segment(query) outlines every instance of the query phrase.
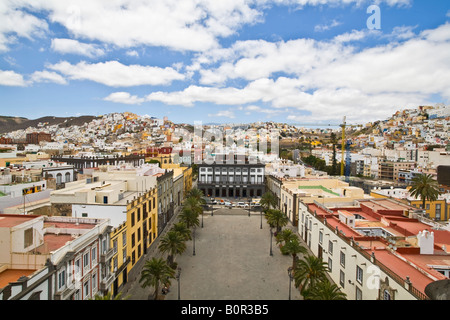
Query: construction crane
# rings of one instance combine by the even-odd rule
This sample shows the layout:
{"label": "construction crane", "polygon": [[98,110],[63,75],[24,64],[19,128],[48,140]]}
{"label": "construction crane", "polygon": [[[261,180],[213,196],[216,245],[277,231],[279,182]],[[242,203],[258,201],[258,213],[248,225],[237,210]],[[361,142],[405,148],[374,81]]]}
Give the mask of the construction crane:
{"label": "construction crane", "polygon": [[344,162],[345,146],[346,142],[345,137],[346,119],[346,115],[345,117],[344,115],[343,122],[340,126],[342,129],[342,133],[341,152],[341,176],[345,175],[344,174]]}

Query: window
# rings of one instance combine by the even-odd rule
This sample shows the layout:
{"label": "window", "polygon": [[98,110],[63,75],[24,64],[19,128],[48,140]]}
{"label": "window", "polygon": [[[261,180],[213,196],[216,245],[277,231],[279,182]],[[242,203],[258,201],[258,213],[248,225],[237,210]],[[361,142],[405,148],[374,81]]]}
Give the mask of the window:
{"label": "window", "polygon": [[102,240],[102,249],[103,253],[106,253],[108,249],[107,244],[107,240],[106,238]]}
{"label": "window", "polygon": [[341,269],[340,272],[340,284],[343,289],[345,286],[345,274]]}
{"label": "window", "polygon": [[90,296],[89,287],[89,279],[84,283],[83,288],[84,297],[86,298]]}
{"label": "window", "polygon": [[383,300],[391,300],[391,295],[389,291],[388,290],[384,290],[383,295]]}
{"label": "window", "polygon": [[88,213],[82,213],[82,217],[88,217]]}
{"label": "window", "polygon": [[344,254],[341,250],[340,253],[340,262],[341,266],[345,267],[345,252]]}
{"label": "window", "polygon": [[125,230],[122,234],[122,237],[123,247],[125,247],[127,243],[126,231]]}
{"label": "window", "polygon": [[94,262],[96,262],[97,258],[97,248],[95,247],[91,250],[91,255],[93,263]]}
{"label": "window", "polygon": [[356,287],[356,300],[362,300],[362,290],[358,287]]}
{"label": "window", "polygon": [[33,244],[33,228],[29,228],[24,231],[24,248],[26,248],[31,245]]}
{"label": "window", "polygon": [[138,242],[141,241],[141,228],[138,228],[137,235],[137,240]]}
{"label": "window", "polygon": [[117,240],[118,239],[113,240],[113,246],[114,254],[117,253],[118,249],[118,245]]}
{"label": "window", "polygon": [[114,271],[116,271],[118,267],[118,257],[116,256],[113,260],[113,265]]}
{"label": "window", "polygon": [[97,287],[97,273],[94,273],[92,276],[92,290],[94,294],[97,290],[96,291]]}
{"label": "window", "polygon": [[87,252],[83,255],[83,266],[84,268],[88,268],[89,266],[89,261],[90,263],[89,256],[89,251]]}
{"label": "window", "polygon": [[322,244],[323,240],[323,233],[321,230],[319,233],[319,243]]}
{"label": "window", "polygon": [[75,275],[80,275],[81,271],[81,259],[77,259],[75,262]]}
{"label": "window", "polygon": [[141,208],[138,208],[137,211],[137,221],[139,222],[140,221],[141,213]]}
{"label": "window", "polygon": [[60,271],[58,275],[58,289],[60,289],[64,287],[66,283],[66,273],[65,269],[64,269]]}
{"label": "window", "polygon": [[135,224],[135,212],[132,212],[131,215],[131,226],[133,227]]}
{"label": "window", "polygon": [[125,263],[127,258],[127,254],[126,249],[123,249],[122,256],[123,254],[123,263]]}
{"label": "window", "polygon": [[438,220],[442,219],[441,218],[441,204],[436,204],[435,207],[435,218]]}
{"label": "window", "polygon": [[332,272],[332,260],[329,256],[328,261],[328,268],[329,272]]}
{"label": "window", "polygon": [[330,240],[328,244],[328,248],[329,254],[331,254],[332,256],[333,252],[333,242]]}
{"label": "window", "polygon": [[361,267],[357,266],[356,269],[356,277],[357,283],[358,281],[361,285],[363,282],[363,271]]}
{"label": "window", "polygon": [[131,245],[133,249],[135,245],[135,233],[133,233],[131,239]]}

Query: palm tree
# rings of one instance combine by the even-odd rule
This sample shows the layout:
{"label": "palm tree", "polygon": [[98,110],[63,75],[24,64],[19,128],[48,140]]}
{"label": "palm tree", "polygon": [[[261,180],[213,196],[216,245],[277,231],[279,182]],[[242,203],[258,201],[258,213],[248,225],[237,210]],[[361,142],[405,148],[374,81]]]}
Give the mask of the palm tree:
{"label": "palm tree", "polygon": [[140,282],[142,287],[144,288],[148,286],[155,288],[154,297],[155,300],[158,300],[158,296],[159,290],[161,284],[166,285],[170,285],[170,279],[175,277],[175,271],[161,258],[157,258],[153,257],[151,260],[147,260],[144,265],[141,274]]}
{"label": "palm tree", "polygon": [[303,258],[297,261],[294,267],[294,279],[296,287],[299,287],[302,295],[306,296],[311,288],[312,288],[319,282],[326,279],[326,274],[328,270],[327,263],[323,262],[320,258],[316,257],[313,255],[308,255]]}
{"label": "palm tree", "polygon": [[202,201],[204,201],[203,199],[199,200],[195,197],[190,197],[186,199],[183,204],[184,208],[187,208],[191,210],[197,214],[198,216],[202,214],[203,212]]}
{"label": "palm tree", "polygon": [[199,220],[198,213],[194,211],[191,207],[183,207],[181,212],[179,216],[180,221],[184,222],[187,228],[189,229],[193,226],[199,226]]}
{"label": "palm tree", "polygon": [[278,233],[276,237],[276,242],[277,244],[281,244],[282,246],[289,241],[296,238],[297,237],[294,232],[290,229],[285,229]]}
{"label": "palm tree", "polygon": [[201,190],[197,188],[194,188],[190,190],[187,195],[187,198],[191,198],[192,197],[196,199],[202,204],[206,203],[205,202],[204,198],[203,200],[204,195],[202,191]]}
{"label": "palm tree", "polygon": [[163,253],[168,253],[167,261],[169,265],[173,268],[175,268],[174,263],[174,256],[178,254],[182,254],[186,249],[186,245],[184,236],[177,232],[172,230],[169,230],[160,241],[158,249]]}
{"label": "palm tree", "polygon": [[187,227],[185,222],[181,221],[177,223],[176,223],[172,226],[171,230],[175,231],[182,235],[182,236],[184,239],[185,240],[190,240],[192,239],[190,230]]}
{"label": "palm tree", "polygon": [[282,227],[287,225],[289,221],[287,217],[283,212],[279,210],[269,209],[266,214],[267,221],[271,227],[275,227],[276,228],[275,235],[276,236],[278,232],[280,232]]}
{"label": "palm tree", "polygon": [[426,201],[436,201],[441,193],[439,189],[438,183],[434,180],[433,181],[432,175],[428,174],[420,174],[412,179],[412,185],[409,191],[411,195],[415,197],[416,199],[421,198],[422,202],[422,209],[426,210],[425,209],[425,205]]}
{"label": "palm tree", "polygon": [[308,251],[305,247],[301,245],[299,240],[298,237],[295,237],[286,242],[283,248],[285,253],[292,255],[293,260],[292,264],[292,268],[295,268],[296,260],[297,262],[297,255],[301,253],[302,254],[306,255]]}
{"label": "palm tree", "polygon": [[317,283],[314,287],[312,287],[305,298],[305,300],[346,300],[346,294],[340,291],[339,287],[335,284],[326,279]]}
{"label": "palm tree", "polygon": [[273,208],[274,208],[278,205],[278,201],[276,197],[272,192],[268,191],[264,193],[261,198],[260,203],[262,207],[265,212],[270,209]]}

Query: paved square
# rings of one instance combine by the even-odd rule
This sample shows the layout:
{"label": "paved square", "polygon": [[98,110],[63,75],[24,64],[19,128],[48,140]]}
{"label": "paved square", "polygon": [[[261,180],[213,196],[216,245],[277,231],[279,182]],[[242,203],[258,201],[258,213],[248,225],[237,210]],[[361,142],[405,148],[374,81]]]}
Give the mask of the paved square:
{"label": "paved square", "polygon": [[[272,248],[273,256],[270,256],[270,230],[263,216],[263,228],[260,230],[260,216],[258,212],[253,212],[249,218],[246,211],[239,209],[217,209],[212,217],[208,211],[204,216],[204,228],[197,227],[195,239],[195,257],[193,253],[193,240],[187,242],[187,251],[182,255],[177,257],[178,266],[182,268],[180,280],[180,294],[181,300],[287,300],[289,296],[289,279],[287,271],[292,262],[292,257],[282,255],[273,238]],[[178,286],[177,281],[173,280],[170,292],[166,295],[165,300],[178,300]],[[292,299],[299,300],[300,296],[299,292],[292,286]]]}

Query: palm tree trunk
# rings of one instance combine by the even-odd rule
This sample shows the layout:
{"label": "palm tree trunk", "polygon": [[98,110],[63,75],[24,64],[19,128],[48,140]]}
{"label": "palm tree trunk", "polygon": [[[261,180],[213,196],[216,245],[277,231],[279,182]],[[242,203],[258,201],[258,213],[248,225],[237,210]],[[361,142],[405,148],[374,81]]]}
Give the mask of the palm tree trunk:
{"label": "palm tree trunk", "polygon": [[158,283],[155,288],[155,292],[154,297],[155,295],[155,300],[158,300],[159,287],[159,283]]}

